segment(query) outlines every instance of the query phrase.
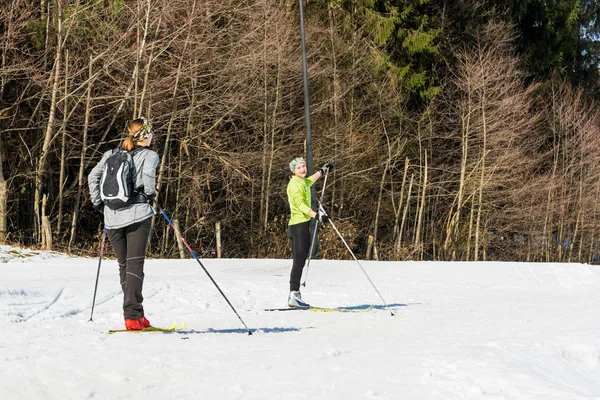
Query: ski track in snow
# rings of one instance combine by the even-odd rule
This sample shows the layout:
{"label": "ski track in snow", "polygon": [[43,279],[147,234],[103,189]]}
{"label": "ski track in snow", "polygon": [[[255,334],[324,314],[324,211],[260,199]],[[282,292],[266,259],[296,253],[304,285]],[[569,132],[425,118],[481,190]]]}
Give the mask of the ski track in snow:
{"label": "ski track in snow", "polygon": [[[48,310],[59,301],[65,289],[64,287],[59,289],[57,293],[53,295],[49,301],[45,300],[36,301],[38,300],[13,303],[8,302],[8,310],[7,314],[12,318],[12,322],[21,323],[29,320]],[[29,298],[27,291],[23,289],[19,290],[10,289],[5,291],[11,296],[14,293],[23,298]],[[40,293],[33,293],[34,298],[42,296]]]}
{"label": "ski track in snow", "polygon": [[284,399],[531,400],[600,400],[600,272],[597,266],[574,264],[391,262],[360,262],[396,316],[392,316],[354,261],[312,261],[303,297],[315,306],[350,309],[374,305],[374,311],[361,313],[263,312],[263,308],[286,307],[289,272],[288,260],[201,260],[254,335],[250,335],[195,260],[148,260],[144,285],[146,315],[158,327],[186,321],[182,332],[105,334],[109,329],[122,328],[121,294],[115,260],[103,261],[94,313],[94,322],[88,322],[98,261],[37,253],[27,258],[7,254],[0,265],[0,320],[4,340],[0,342],[0,399],[215,399]]}

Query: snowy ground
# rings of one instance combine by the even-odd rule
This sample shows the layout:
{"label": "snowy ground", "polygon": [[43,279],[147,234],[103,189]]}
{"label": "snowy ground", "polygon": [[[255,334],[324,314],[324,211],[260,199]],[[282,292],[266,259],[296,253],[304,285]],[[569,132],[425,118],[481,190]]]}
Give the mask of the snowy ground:
{"label": "snowy ground", "polygon": [[396,316],[392,317],[358,265],[352,261],[312,261],[303,298],[314,305],[354,309],[374,304],[376,309],[367,313],[264,312],[264,308],[286,306],[289,260],[203,260],[204,264],[253,333],[251,337],[195,260],[149,260],[146,267],[145,306],[147,316],[156,327],[186,321],[183,333],[127,333],[108,335],[107,330],[123,327],[116,261],[103,260],[93,322],[88,322],[98,260],[0,247],[0,399],[375,399],[495,399],[600,399],[600,266],[571,264],[397,262],[363,262],[363,266]]}

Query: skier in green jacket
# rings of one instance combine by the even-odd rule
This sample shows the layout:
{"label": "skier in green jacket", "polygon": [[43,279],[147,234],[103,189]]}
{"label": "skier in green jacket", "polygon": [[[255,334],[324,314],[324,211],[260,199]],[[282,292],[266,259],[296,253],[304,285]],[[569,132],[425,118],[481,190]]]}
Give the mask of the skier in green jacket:
{"label": "skier in green jacket", "polygon": [[311,208],[311,196],[310,187],[322,176],[326,173],[333,170],[334,165],[333,161],[329,161],[320,169],[312,175],[307,178],[307,167],[305,159],[299,156],[293,158],[289,164],[290,170],[294,175],[291,177],[287,187],[287,194],[291,213],[288,225],[288,235],[290,239],[292,251],[293,264],[290,276],[290,291],[288,299],[288,306],[292,307],[309,308],[310,306],[302,300],[300,290],[300,282],[304,265],[308,255],[310,243],[310,234],[309,227],[311,218],[317,218],[324,223],[328,222],[328,215],[320,215]]}

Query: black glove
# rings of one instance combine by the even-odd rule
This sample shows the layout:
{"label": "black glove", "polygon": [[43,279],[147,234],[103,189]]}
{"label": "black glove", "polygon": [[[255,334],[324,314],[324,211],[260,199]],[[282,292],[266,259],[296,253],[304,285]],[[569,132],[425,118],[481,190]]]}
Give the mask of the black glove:
{"label": "black glove", "polygon": [[153,208],[155,205],[155,201],[156,193],[154,193],[149,195],[145,194],[145,195],[147,199],[149,205],[150,204]]}
{"label": "black glove", "polygon": [[330,221],[330,219],[328,215],[326,213],[319,211],[317,214],[317,216],[318,220],[322,223],[326,223]]}
{"label": "black glove", "polygon": [[104,206],[102,202],[101,203],[95,204],[93,204],[93,207],[95,211],[102,215],[103,215]]}
{"label": "black glove", "polygon": [[323,175],[329,172],[333,171],[334,167],[334,162],[333,160],[329,160],[319,171],[320,171],[321,175]]}

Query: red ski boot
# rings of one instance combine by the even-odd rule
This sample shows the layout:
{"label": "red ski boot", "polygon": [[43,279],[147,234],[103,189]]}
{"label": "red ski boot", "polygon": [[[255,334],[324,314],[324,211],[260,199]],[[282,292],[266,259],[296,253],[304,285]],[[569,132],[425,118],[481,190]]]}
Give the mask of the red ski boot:
{"label": "red ski boot", "polygon": [[139,321],[144,328],[152,327],[151,326],[151,324],[149,320],[144,316],[142,316]]}
{"label": "red ski boot", "polygon": [[125,319],[125,326],[127,330],[142,330],[145,328],[144,327],[140,321],[140,320]]}

